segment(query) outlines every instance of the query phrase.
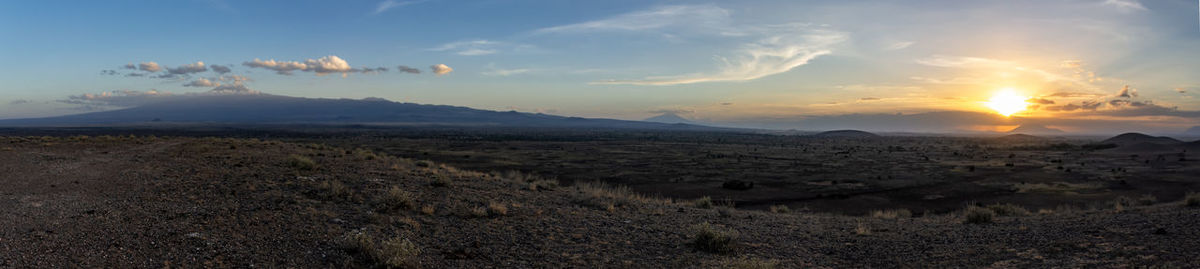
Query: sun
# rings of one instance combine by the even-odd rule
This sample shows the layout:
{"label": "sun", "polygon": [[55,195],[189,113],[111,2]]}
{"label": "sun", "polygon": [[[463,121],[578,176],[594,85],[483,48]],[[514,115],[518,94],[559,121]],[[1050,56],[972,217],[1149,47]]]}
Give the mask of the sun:
{"label": "sun", "polygon": [[1018,95],[1012,88],[1004,88],[993,96],[989,101],[985,103],[988,107],[994,110],[998,113],[1007,117],[1015,113],[1025,110],[1029,104],[1026,101],[1028,97]]}

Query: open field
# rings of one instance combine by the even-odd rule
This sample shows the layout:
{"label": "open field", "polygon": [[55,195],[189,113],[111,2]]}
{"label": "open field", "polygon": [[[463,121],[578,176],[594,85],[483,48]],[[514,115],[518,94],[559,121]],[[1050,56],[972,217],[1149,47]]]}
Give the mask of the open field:
{"label": "open field", "polygon": [[[1039,154],[1061,154],[1065,152],[981,148],[957,153],[980,157],[940,160],[955,150],[938,151],[927,161],[913,150],[865,154],[879,142],[843,140],[860,146],[846,150],[831,142],[773,146],[729,143],[702,148],[713,153],[742,152],[742,163],[728,157],[697,161],[695,167],[711,162],[733,167],[711,173],[747,172],[740,178],[760,182],[747,191],[724,190],[717,179],[664,180],[618,188],[616,183],[636,183],[637,176],[605,184],[558,181],[531,173],[478,171],[445,162],[395,157],[401,144],[367,143],[391,150],[373,151],[332,145],[370,140],[330,137],[327,144],[221,138],[79,136],[73,137],[9,137],[0,139],[0,171],[4,171],[0,218],[0,267],[158,267],[162,266],[267,267],[538,267],[550,264],[586,267],[744,268],[747,264],[792,267],[996,266],[1000,267],[1156,265],[1195,266],[1196,249],[1200,249],[1200,214],[1183,199],[1194,166],[1187,160],[1137,167],[1134,158],[1067,150],[1064,163],[1122,166],[1123,173],[1067,172],[1035,165],[1059,162],[1038,159]],[[778,162],[819,163],[821,158],[846,161],[841,167],[885,167],[870,156],[890,156],[899,166],[953,178],[904,186],[910,176],[854,181],[847,179],[871,175],[870,170],[847,174],[821,166],[800,166],[789,171],[826,171],[817,175],[843,175],[837,185],[802,176],[769,180],[756,174],[771,162],[746,160],[786,154],[784,148],[812,151]],[[586,163],[588,154],[624,154],[634,160],[660,150],[663,156],[683,156],[699,147],[677,142],[642,142],[650,149],[632,150],[618,141],[545,143],[544,148],[578,147],[574,163]],[[489,146],[474,146],[468,166],[502,163],[488,152],[554,152],[527,150],[534,145],[512,139],[504,151],[489,151]],[[427,144],[446,148],[442,151],[423,148],[433,160],[446,158],[453,147],[416,139],[393,139],[414,147]],[[940,148],[943,143],[972,145],[971,139],[886,138],[898,141],[926,141],[918,147]],[[896,203],[892,210],[855,214],[885,203],[853,203],[864,197],[887,197]],[[748,193],[781,195],[788,192],[822,197],[753,199]],[[919,190],[944,197],[905,200],[903,194]],[[978,209],[958,201],[984,192],[995,195],[975,199]],[[988,191],[931,192],[940,189],[966,189],[968,183]],[[664,184],[695,186],[673,193]],[[1156,170],[1157,179],[1130,176]],[[709,195],[712,202],[690,199],[686,195]],[[697,176],[707,172],[677,170],[673,173]],[[733,198],[739,209],[729,208],[724,198]],[[1005,166],[1008,154],[1013,154],[1014,167]],[[618,171],[593,164],[594,170]],[[1050,206],[1057,201],[1076,206]],[[1004,173],[1022,173],[1019,180]],[[960,168],[975,164],[975,172]],[[847,208],[851,216],[835,212]],[[1140,194],[1156,197],[1148,202]]]}

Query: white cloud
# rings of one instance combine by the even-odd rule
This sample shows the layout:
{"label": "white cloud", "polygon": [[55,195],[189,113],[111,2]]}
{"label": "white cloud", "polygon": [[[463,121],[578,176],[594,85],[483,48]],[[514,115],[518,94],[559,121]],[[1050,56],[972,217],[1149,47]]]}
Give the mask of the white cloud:
{"label": "white cloud", "polygon": [[200,78],[189,82],[185,84],[183,84],[183,86],[188,87],[215,87],[220,85],[220,83],[214,82],[204,78]]}
{"label": "white cloud", "polygon": [[421,3],[429,0],[405,1],[387,0],[379,3],[376,8],[372,13],[373,15],[382,13],[394,8]]}
{"label": "white cloud", "polygon": [[504,51],[512,51],[527,50],[533,48],[531,45],[517,44],[506,42],[479,39],[475,40],[461,41],[447,43],[427,50],[432,51],[451,51],[458,55],[469,56],[477,56],[495,54]]}
{"label": "white cloud", "polygon": [[890,44],[884,48],[886,49],[884,50],[899,50],[907,48],[915,44],[915,42],[909,41],[903,41],[901,42],[897,42]]}
{"label": "white cloud", "polygon": [[303,62],[289,61],[261,60],[256,58],[252,61],[244,62],[243,65],[254,68],[262,68],[275,71],[279,74],[286,75],[291,75],[293,71],[315,72],[318,76],[334,73],[342,73],[342,77],[346,77],[347,73],[354,71],[352,67],[344,60],[336,56],[331,55],[316,59],[308,59]]}
{"label": "white cloud", "polygon": [[[153,72],[157,72],[162,70],[161,66],[155,62],[143,62],[138,64],[137,69],[142,71]],[[130,67],[130,65],[126,65],[126,69]]]}
{"label": "white cloud", "polygon": [[1141,3],[1136,0],[1105,0],[1102,5],[1114,8],[1122,12],[1144,11],[1147,10]]}
{"label": "white cloud", "polygon": [[433,73],[437,75],[444,75],[449,73],[453,71],[454,70],[450,67],[444,64],[437,64],[430,67]]}
{"label": "white cloud", "polygon": [[557,33],[599,31],[641,31],[680,26],[685,27],[714,28],[723,29],[727,28],[730,15],[728,10],[712,5],[678,5],[659,7],[647,10],[628,13],[605,19],[573,24],[538,29],[534,33]]}
{"label": "white cloud", "polygon": [[210,68],[215,72],[219,74],[224,74],[229,73],[233,70],[228,66],[216,65],[211,65]]}
{"label": "white cloud", "polygon": [[650,77],[634,80],[613,80],[593,82],[591,84],[667,85],[672,85],[708,82],[733,81],[746,81],[786,72],[796,67],[806,64],[816,57],[832,53],[832,46],[847,39],[847,34],[804,24],[789,24],[763,27],[748,32],[760,37],[755,41],[743,45],[736,52],[734,58],[718,57],[723,64],[717,72],[687,74],[683,75]]}
{"label": "white cloud", "polygon": [[488,71],[481,73],[487,76],[508,76],[527,73],[531,71],[530,69],[495,69]]}
{"label": "white cloud", "polygon": [[198,62],[191,64],[187,64],[174,68],[167,68],[168,75],[185,75],[193,73],[197,73],[207,71],[207,68],[203,62],[198,61]]}

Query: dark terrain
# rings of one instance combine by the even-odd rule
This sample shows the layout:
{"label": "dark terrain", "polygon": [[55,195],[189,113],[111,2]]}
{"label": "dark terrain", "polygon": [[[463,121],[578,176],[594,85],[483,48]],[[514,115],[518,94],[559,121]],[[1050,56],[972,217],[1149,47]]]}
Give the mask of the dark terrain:
{"label": "dark terrain", "polygon": [[[1197,189],[1197,165],[1183,144],[1168,144],[1168,151],[1126,153],[1127,145],[1030,136],[986,137],[809,137],[720,132],[637,131],[632,130],[319,128],[253,129],[214,127],[207,129],[120,128],[8,129],[0,140],[0,209],[0,254],[0,267],[368,267],[633,267],[670,268],[775,266],[780,267],[977,267],[1147,266],[1194,267],[1200,244],[1200,210],[1180,202],[1188,191]],[[737,232],[715,248],[699,244],[705,222],[718,234]],[[734,179],[756,183],[747,190],[725,189],[723,182]],[[991,217],[978,222],[968,205],[984,206]],[[715,202],[693,199],[709,195]]]}

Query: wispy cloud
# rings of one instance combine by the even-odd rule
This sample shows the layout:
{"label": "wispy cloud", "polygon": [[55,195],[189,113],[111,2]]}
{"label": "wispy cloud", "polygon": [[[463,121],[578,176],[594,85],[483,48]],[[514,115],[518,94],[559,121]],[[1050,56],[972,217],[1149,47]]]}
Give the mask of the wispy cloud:
{"label": "wispy cloud", "polygon": [[493,69],[488,71],[482,72],[483,75],[490,76],[502,76],[500,77],[522,74],[528,73],[532,70],[528,69]]}
{"label": "wispy cloud", "polygon": [[534,34],[568,34],[592,32],[624,32],[656,34],[674,40],[691,36],[715,36],[741,42],[726,56],[716,56],[719,65],[717,71],[663,76],[649,76],[639,79],[616,79],[591,82],[590,84],[668,85],[731,81],[747,81],[785,72],[805,64],[819,56],[832,53],[832,46],[848,39],[848,34],[814,25],[801,23],[793,23],[769,25],[757,25],[735,24],[731,17],[732,12],[714,5],[676,5],[659,7],[618,15],[604,19],[538,29]]}
{"label": "wispy cloud", "polygon": [[444,64],[437,64],[430,67],[433,73],[437,75],[443,75],[448,74],[454,70],[450,67]]}
{"label": "wispy cloud", "polygon": [[1122,12],[1144,11],[1148,9],[1136,0],[1105,0],[1102,5],[1114,8]]}
{"label": "wispy cloud", "polygon": [[432,51],[447,51],[464,56],[476,56],[489,55],[507,51],[527,51],[536,48],[531,45],[482,39],[450,42],[427,50]]}
{"label": "wispy cloud", "polygon": [[902,41],[900,42],[895,42],[891,44],[890,44],[883,49],[887,50],[899,50],[907,48],[915,44],[915,42],[911,41]]}
{"label": "wispy cloud", "polygon": [[379,3],[376,8],[372,13],[372,15],[376,15],[387,11],[396,8],[409,5],[416,4],[429,1],[429,0],[400,1],[392,0],[387,0]]}

